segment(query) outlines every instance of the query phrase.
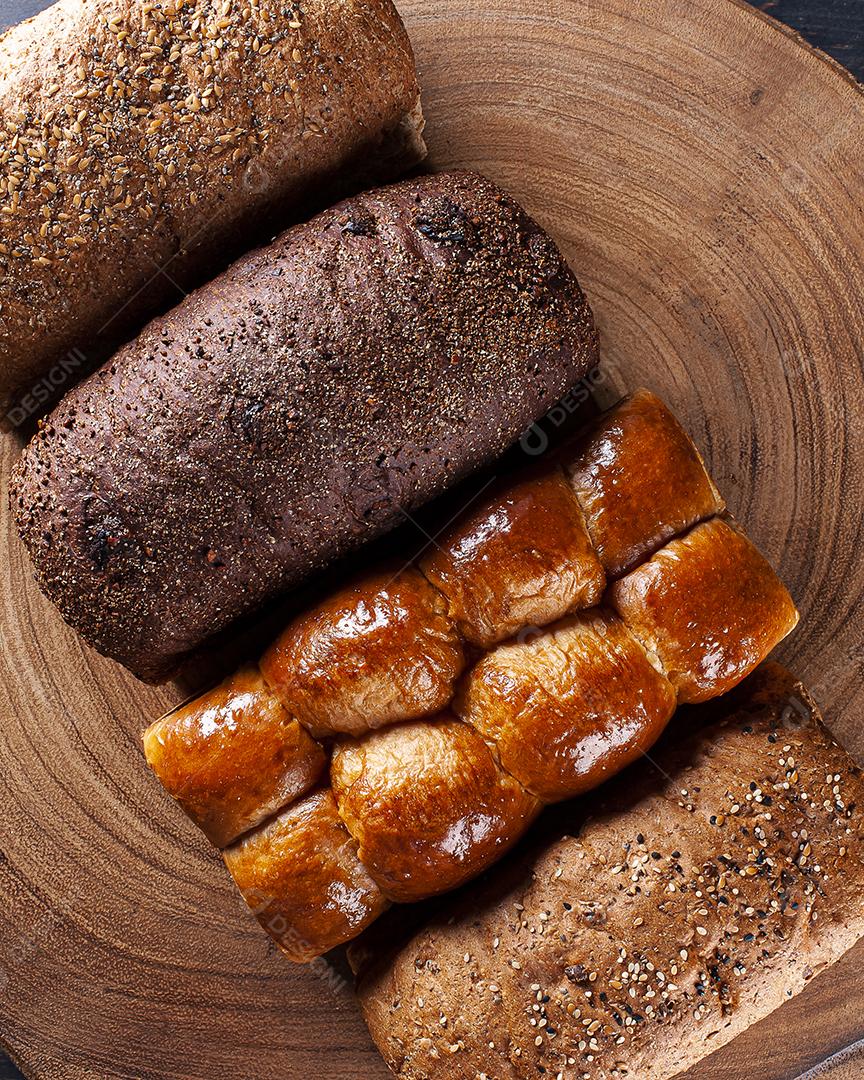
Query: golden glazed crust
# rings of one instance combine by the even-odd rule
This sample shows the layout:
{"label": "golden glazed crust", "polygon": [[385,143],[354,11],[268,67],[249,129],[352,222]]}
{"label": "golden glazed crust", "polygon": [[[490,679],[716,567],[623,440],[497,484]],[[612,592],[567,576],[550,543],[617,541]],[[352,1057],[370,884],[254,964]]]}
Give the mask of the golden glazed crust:
{"label": "golden glazed crust", "polygon": [[725,693],[749,673],[798,622],[798,614],[787,591],[763,556],[742,533],[720,518],[696,526],[688,534],[669,543],[644,564],[611,587],[610,599],[632,632],[653,655],[678,692],[680,703],[700,702]]}
{"label": "golden glazed crust", "polygon": [[303,963],[349,940],[380,915],[388,904],[357,856],[355,844],[339,816],[331,790],[317,790],[223,852],[225,863],[253,913],[290,959]]}
{"label": "golden glazed crust", "polygon": [[450,613],[464,636],[472,645],[487,648],[526,627],[546,625],[574,610],[598,604],[605,586],[605,575],[590,540],[579,505],[559,470],[536,472],[507,485],[437,539],[419,565],[431,582],[447,597]]}
{"label": "golden glazed crust", "polygon": [[528,641],[502,645],[485,656],[469,673],[456,711],[494,746],[503,766],[544,803],[573,797],[596,786],[647,751],[662,732],[677,707],[676,694],[670,683],[654,669],[643,649],[614,614],[597,609],[565,619]]}
{"label": "golden glazed crust", "polygon": [[341,733],[357,735],[399,721],[435,714],[452,700],[455,681],[464,667],[463,645],[440,594],[414,569],[369,575],[294,620],[262,657],[261,671],[287,708],[316,738]]}
{"label": "golden glazed crust", "polygon": [[602,563],[610,577],[618,577],[669,540],[697,522],[723,512],[724,503],[707,472],[698,450],[667,407],[652,392],[642,389],[633,394],[613,410],[602,415],[596,425],[564,451],[565,469],[586,517],[587,527]]}
{"label": "golden glazed crust", "polygon": [[142,736],[147,761],[167,790],[216,846],[221,848],[309,790],[323,773],[327,759],[324,748],[291,716],[264,683],[256,667],[246,667],[229,677],[216,689],[175,710],[153,724]]}
{"label": "golden glazed crust", "polygon": [[508,849],[523,833],[541,805],[500,768],[481,737],[471,728],[446,714],[433,720],[399,725],[335,747],[331,768],[331,782],[343,820],[359,845],[359,856],[384,893],[392,900],[407,902],[459,886]]}

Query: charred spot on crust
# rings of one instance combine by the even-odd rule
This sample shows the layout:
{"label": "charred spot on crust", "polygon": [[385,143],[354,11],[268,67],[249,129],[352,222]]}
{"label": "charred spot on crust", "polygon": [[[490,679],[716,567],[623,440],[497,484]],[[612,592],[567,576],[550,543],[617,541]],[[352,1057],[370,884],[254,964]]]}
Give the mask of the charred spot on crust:
{"label": "charred spot on crust", "polygon": [[476,243],[476,227],[463,208],[448,198],[441,198],[430,203],[427,208],[415,215],[414,224],[416,229],[426,238],[436,244],[443,246],[457,246],[470,247]]}
{"label": "charred spot on crust", "polygon": [[606,925],[607,919],[606,909],[602,904],[594,902],[583,902],[580,906],[583,921],[588,925],[594,927],[601,927]]}
{"label": "charred spot on crust", "polygon": [[266,404],[265,399],[242,396],[236,396],[233,401],[230,408],[228,418],[229,426],[234,434],[243,438],[245,442],[255,446],[260,445],[263,440],[263,421],[262,417]]}
{"label": "charred spot on crust", "polygon": [[582,963],[571,965],[566,967],[564,973],[569,981],[577,985],[587,984],[590,980],[589,976],[590,974],[588,970]]}
{"label": "charred spot on crust", "polygon": [[341,227],[341,234],[346,235],[360,237],[374,237],[377,233],[377,224],[375,218],[370,214],[354,213],[348,219]]}
{"label": "charred spot on crust", "polygon": [[125,533],[125,528],[119,517],[114,514],[108,514],[97,520],[89,520],[85,518],[83,530],[83,549],[88,559],[97,571],[103,572],[107,569],[109,561],[120,543]]}
{"label": "charred spot on crust", "polygon": [[100,526],[90,532],[88,547],[88,557],[96,569],[102,571],[106,568],[110,555],[110,549],[116,542],[116,538],[112,538],[109,530]]}
{"label": "charred spot on crust", "polygon": [[225,563],[217,551],[209,547],[204,546],[201,550],[201,556],[206,565],[216,568],[224,567]]}

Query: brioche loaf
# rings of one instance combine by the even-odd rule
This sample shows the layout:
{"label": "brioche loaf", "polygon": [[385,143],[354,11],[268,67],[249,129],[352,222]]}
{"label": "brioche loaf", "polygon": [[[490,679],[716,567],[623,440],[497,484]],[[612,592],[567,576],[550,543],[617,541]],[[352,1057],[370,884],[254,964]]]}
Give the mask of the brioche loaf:
{"label": "brioche loaf", "polygon": [[[388,901],[412,902],[460,885],[499,858],[527,829],[544,803],[564,800],[594,787],[652,748],[698,671],[700,695],[716,696],[744,677],[795,624],[798,615],[786,590],[758,551],[724,520],[709,516],[719,500],[696,450],[661,401],[644,390],[610,410],[560,461],[503,485],[430,544],[441,586],[433,586],[415,566],[369,573],[293,620],[262,658],[257,685],[245,671],[158,721],[144,734],[146,757],[164,785],[216,844],[225,847],[227,823],[242,831],[242,819],[226,820],[225,777],[236,777],[230,792],[248,820],[257,801],[272,814],[274,780],[292,778],[277,829],[281,851],[309,845],[310,818],[295,816],[291,803],[314,788],[332,792],[336,812],[353,840],[352,854]],[[258,919],[293,959],[299,934],[307,957],[336,946],[359,932],[352,921],[353,893],[345,893],[346,919],[330,919],[340,884],[327,860],[304,867],[302,882],[277,869],[268,825],[226,847],[224,859],[245,897],[256,892]],[[596,491],[606,502],[630,483],[628,549],[646,560],[611,585],[604,606],[587,609],[606,577],[563,476],[596,455],[612,430],[617,436]],[[327,788],[310,766],[309,743],[286,736],[283,756],[272,757],[275,703],[313,736],[334,739]],[[475,628],[489,641],[513,630],[517,612],[548,618],[551,626],[522,626],[516,636],[480,654],[460,641],[457,624]],[[669,498],[652,514],[655,472],[674,486],[679,471],[687,478],[682,505]],[[652,470],[621,471],[614,460],[638,461],[633,445],[653,430]],[[310,922],[314,875],[326,920]],[[671,518],[687,531],[656,551]],[[600,517],[595,534],[624,530]],[[261,739],[261,771],[254,770],[254,740]],[[639,587],[646,572],[652,588]]]}
{"label": "brioche loaf", "polygon": [[28,446],[10,484],[13,511],[42,588],[86,640],[145,679],[162,680],[211,635],[327,562],[396,524],[409,511],[500,452],[596,363],[596,338],[588,305],[556,246],[510,197],[476,173],[459,172],[421,178],[358,196],[289,231],[266,249],[254,252],[149,327],[102,369],[69,393]]}
{"label": "brioche loaf", "polygon": [[864,935],[864,831],[864,779],[847,754],[830,737],[805,689],[778,665],[768,663],[725,700],[720,720],[704,724],[709,708],[692,709],[655,752],[591,799],[562,806],[536,829],[547,838],[454,900],[427,912],[422,927],[393,951],[398,920],[386,918],[351,950],[365,1019],[386,1061],[400,1080],[528,1080],[540,1076],[570,1080],[671,1080],[778,1007]]}
{"label": "brioche loaf", "polygon": [[19,410],[7,413],[12,423],[30,414],[67,372],[80,377],[86,359],[155,312],[177,302],[183,291],[226,265],[234,254],[274,235],[310,196],[319,197],[328,184],[392,179],[424,156],[418,87],[409,40],[390,0],[164,0],[63,0],[0,37],[0,413],[6,414],[10,398],[22,390],[26,396]]}

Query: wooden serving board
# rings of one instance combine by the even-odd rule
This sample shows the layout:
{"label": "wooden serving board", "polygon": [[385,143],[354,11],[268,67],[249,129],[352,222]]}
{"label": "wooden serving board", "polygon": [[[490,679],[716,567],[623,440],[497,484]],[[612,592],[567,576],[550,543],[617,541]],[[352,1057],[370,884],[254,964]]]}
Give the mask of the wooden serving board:
{"label": "wooden serving board", "polygon": [[[861,556],[864,503],[864,96],[849,75],[781,27],[733,0],[507,0],[404,0],[401,6],[417,49],[433,165],[478,167],[511,189],[562,244],[593,303],[601,327],[604,362],[594,390],[603,404],[639,384],[658,390],[682,417],[703,449],[730,504],[791,586],[804,620],[781,656],[809,682],[840,739],[864,757],[864,561]],[[313,970],[293,968],[277,954],[242,905],[218,859],[146,772],[138,732],[184,691],[144,687],[81,644],[37,591],[8,519],[4,489],[0,549],[0,1034],[25,1073],[38,1078],[304,1079],[310,1076],[371,1080],[387,1075],[363,1027],[339,962]],[[701,1080],[790,1079],[863,1035],[864,946],[814,981],[808,992],[693,1071]],[[3,484],[18,445],[6,436],[2,443]],[[841,1061],[834,1076],[862,1074]]]}

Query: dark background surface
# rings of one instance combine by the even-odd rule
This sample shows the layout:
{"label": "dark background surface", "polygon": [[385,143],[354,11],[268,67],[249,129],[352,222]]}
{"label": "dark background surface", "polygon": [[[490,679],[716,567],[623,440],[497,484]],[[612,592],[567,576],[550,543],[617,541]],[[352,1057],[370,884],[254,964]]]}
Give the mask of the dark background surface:
{"label": "dark background surface", "polygon": [[761,0],[753,5],[775,18],[785,22],[800,32],[808,41],[829,53],[851,70],[864,83],[864,0],[766,0]]}
{"label": "dark background surface", "polygon": [[[864,0],[768,0],[754,5],[769,15],[785,22],[800,32],[808,41],[829,53],[851,70],[858,78],[864,81]],[[16,23],[47,4],[38,0],[0,0],[0,28]],[[22,1076],[0,1051],[0,1080],[18,1080]]]}

